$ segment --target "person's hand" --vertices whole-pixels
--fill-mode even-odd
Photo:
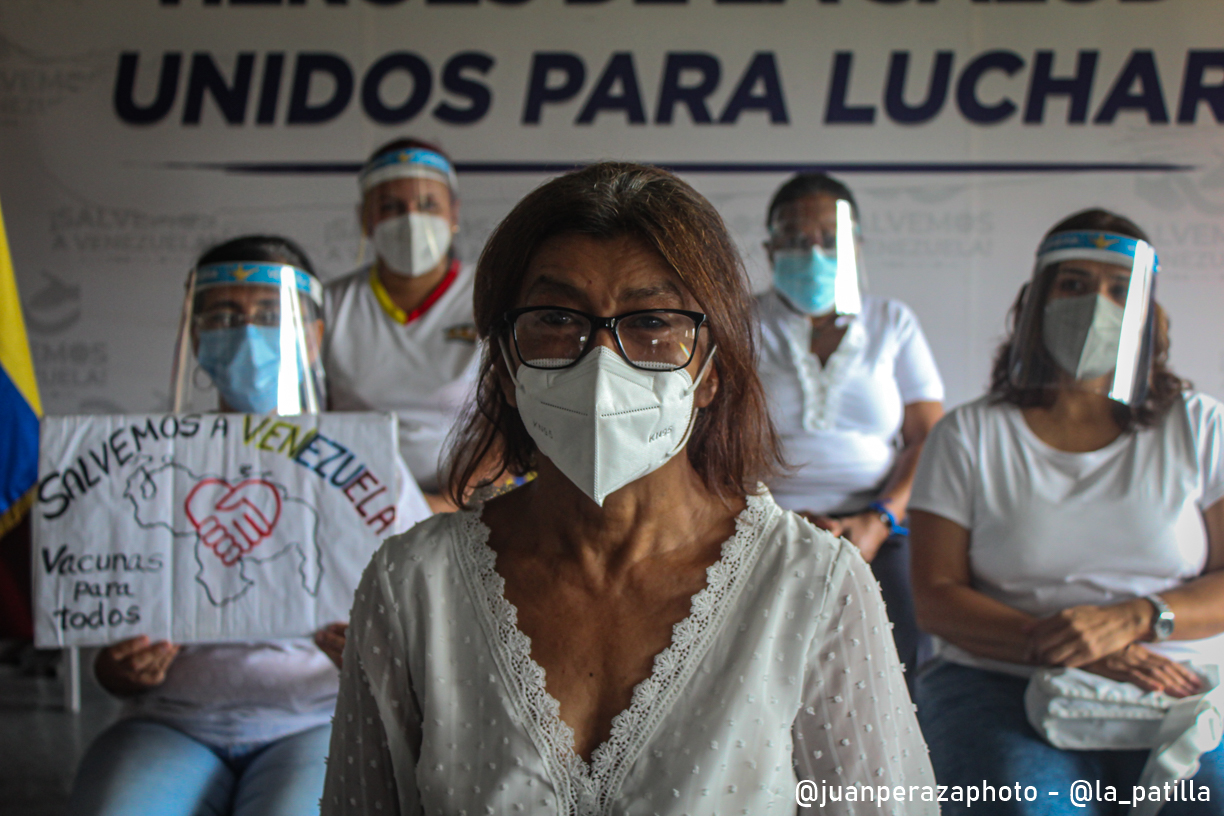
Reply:
[[[1031,660],[1040,665],[1080,667],[1118,651],[1140,638],[1150,625],[1150,603],[1142,599],[1130,602],[1106,606],[1085,605],[1068,608],[1031,624],[1029,630]]]
[[[147,636],[142,635],[118,642],[100,651],[95,662],[95,673],[100,683],[108,690],[117,695],[131,695],[156,687],[164,682],[167,671],[179,652],[180,646],[164,641],[151,642]]]
[[[1134,643],[1081,667],[1084,670],[1115,680],[1131,683],[1146,691],[1162,691],[1173,697],[1184,697],[1202,692],[1203,686],[1201,679],[1190,669],[1163,656],[1152,652],[1140,644]]]
[[[798,511],[798,514],[818,528],[826,530],[836,536],[842,535],[843,525],[841,519],[834,518],[829,516],[814,513],[810,511]]]
[[[864,559],[869,562],[873,560],[882,544],[887,540],[891,533],[891,527],[881,519],[880,513],[871,510],[866,512],[841,518],[842,530],[840,534],[856,546],[860,551]]]
[[[844,537],[857,547],[866,561],[870,562],[876,555],[880,547],[891,533],[891,528],[881,520],[879,512],[871,511],[838,518],[803,511],[799,513],[816,527],[827,530],[834,535]]]
[[[342,668],[342,657],[345,644],[348,622],[334,622],[315,632],[314,640],[319,649],[324,652],[338,669]]]

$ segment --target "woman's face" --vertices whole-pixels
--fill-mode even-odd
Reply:
[[[531,259],[515,306],[554,306],[573,309],[604,318],[644,309],[671,309],[701,311],[700,306],[676,273],[655,251],[631,236],[605,239],[570,233],[551,237],[542,243]],[[717,371],[712,365],[695,395],[696,406],[704,407],[710,403],[717,389]],[[695,352],[686,369],[691,377],[696,377],[709,349],[708,329],[700,330]],[[616,343],[610,331],[598,330],[594,342],[616,351]]]
[[[371,235],[375,227],[381,222],[410,212],[441,217],[447,220],[457,232],[458,225],[458,207],[447,184],[439,180],[427,178],[399,178],[383,182],[367,192],[363,199],[361,217],[364,234]]]
[[[784,203],[777,208],[770,224],[770,238],[765,245],[772,265],[774,252],[793,249],[807,250],[814,246],[829,250],[836,248],[837,230],[837,197],[828,194],[820,193]]]
[[[1096,261],[1074,259],[1061,262],[1055,272],[1046,302],[1058,299],[1100,294],[1120,306],[1125,307],[1132,269],[1124,266]]]

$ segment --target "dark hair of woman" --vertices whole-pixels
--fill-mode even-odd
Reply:
[[[1013,351],[1021,339],[1017,336],[1026,291],[1031,284],[1025,284],[1008,312],[1009,337],[997,348],[991,374],[990,393],[996,401],[1009,403],[1021,407],[1050,407],[1055,400],[1055,390],[1048,386],[1056,377],[1057,366],[1040,342],[1029,342],[1022,345],[1033,350],[1038,359],[1028,361],[1032,374],[1024,385],[1016,384],[1012,379]],[[1148,329],[1151,333],[1148,389],[1142,402],[1132,407],[1117,401],[1112,407],[1115,420],[1123,430],[1155,425],[1185,390],[1191,389],[1191,383],[1177,376],[1168,367],[1169,341],[1169,320],[1165,311],[1155,302]],[[1128,218],[1096,207],[1073,214],[1052,227],[1044,237],[1063,232],[1084,230],[1110,232],[1148,242],[1148,236]],[[1045,301],[1059,265],[1050,264],[1035,285],[1039,287],[1036,296]],[[1042,328],[1038,320],[1032,330],[1039,336]]]
[[[738,253],[719,214],[698,192],[674,175],[653,167],[623,163],[600,163],[556,178],[527,195],[491,234],[476,269],[474,308],[477,331],[486,339],[475,400],[456,429],[448,468],[450,496],[464,507],[467,487],[478,474],[486,474],[476,487],[490,484],[507,472],[518,477],[535,469],[536,446],[502,387],[509,380],[500,342],[508,337],[503,313],[515,307],[532,257],[547,239],[564,234],[578,234],[606,240],[630,236],[658,254],[677,274],[709,319],[706,349],[718,345],[713,364],[719,374],[719,387],[713,403],[698,413],[686,451],[692,465],[710,492],[725,498],[757,492],[757,486],[782,465],[779,441],[768,414],[765,395],[757,374],[750,287]]]
[[[317,277],[315,272],[306,254],[298,244],[286,238],[267,235],[248,235],[228,240],[209,249],[197,260],[197,266],[224,263],[259,262],[288,264]],[[316,305],[310,299],[304,299],[308,309],[307,318],[312,319],[319,317]],[[202,305],[197,300],[196,309]]]
[[[794,176],[776,191],[769,204],[767,211],[766,228],[771,226],[776,213],[783,205],[805,198],[822,194],[849,201],[855,221],[860,217],[856,200],[847,186],[839,180],[822,173],[802,173]]]

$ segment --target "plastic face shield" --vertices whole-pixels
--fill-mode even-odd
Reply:
[[[1071,231],[1050,235],[1039,248],[1034,274],[1026,289],[1011,360],[1010,376],[1013,386],[1025,390],[1048,389],[1074,389],[1100,394],[1123,404],[1138,406],[1146,398],[1150,369],[1154,326],[1154,292],[1159,263],[1152,245],[1124,235],[1097,231]]]
[[[189,276],[175,356],[172,379],[172,411],[186,413],[216,411],[287,415],[319,412],[325,405],[326,397],[320,350],[322,335],[322,286],[314,276],[287,264],[252,262],[211,264],[196,268]]]
[[[862,310],[862,294],[866,289],[858,243],[858,228],[854,220],[852,204],[847,200],[840,199],[835,202],[835,229],[831,234],[819,224],[814,213],[800,211],[797,218],[777,217],[771,225],[769,246],[773,257],[774,287],[799,311],[813,316],[834,312],[840,315],[856,315]]]

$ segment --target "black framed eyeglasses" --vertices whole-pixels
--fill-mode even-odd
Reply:
[[[212,310],[194,315],[194,325],[200,330],[208,331],[213,330],[239,328],[249,325],[266,328],[275,328],[280,325],[281,317],[279,306],[272,308],[260,308],[252,314],[237,310],[225,308]]]
[[[520,308],[506,312],[504,316],[520,360],[528,367],[549,370],[566,368],[578,362],[592,347],[598,330],[604,328],[611,330],[621,356],[635,368],[652,371],[673,371],[686,367],[694,356],[700,329],[707,319],[705,314],[688,310],[654,309],[638,310],[611,317],[601,317],[565,307],[541,306]]]

